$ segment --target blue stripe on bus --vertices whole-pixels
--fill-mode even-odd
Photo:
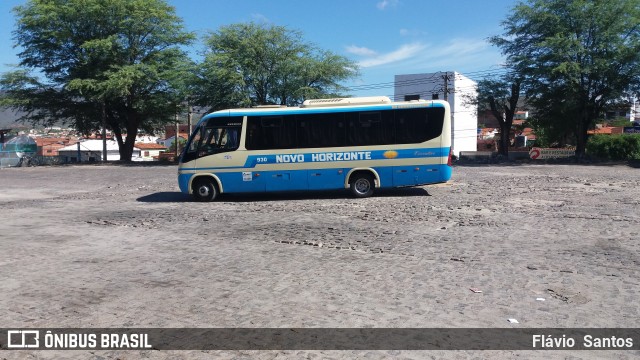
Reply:
[[[211,172],[220,179],[225,193],[253,192],[302,190],[332,190],[343,189],[349,168],[334,168],[332,169],[282,170],[251,172],[227,172],[219,173]],[[451,178],[451,167],[447,165],[410,165],[406,166],[372,167],[380,177],[382,188],[388,188],[404,186],[412,186],[445,182]],[[179,174],[178,179],[180,188],[183,193],[188,193],[189,182],[193,176],[203,175],[203,172],[198,174]]]
[[[333,151],[309,153],[298,154],[254,155],[249,156],[245,164],[245,168],[252,168],[259,164],[303,163],[318,162],[336,162],[347,161],[370,160],[402,159],[415,158],[422,158],[441,157],[448,156],[448,148],[426,148],[424,149],[387,150],[365,151]]]
[[[442,148],[429,148],[407,149],[396,150],[354,151],[334,151],[307,153],[271,154],[265,155],[252,155],[248,156],[244,166],[226,167],[210,167],[182,168],[181,171],[210,170],[233,169],[251,169],[259,165],[306,163],[319,163],[332,162],[334,163],[348,161],[373,160],[408,159],[446,157],[449,153],[449,147]]]

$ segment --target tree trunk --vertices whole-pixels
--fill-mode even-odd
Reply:
[[[132,157],[134,147],[137,133],[137,126],[131,125],[131,127],[128,123],[127,129],[127,133],[125,141],[119,149],[120,156],[120,160],[126,162],[130,162]]]
[[[500,135],[501,135],[498,148],[498,154],[508,157],[510,142],[510,135],[517,104],[520,94],[520,82],[516,80],[511,86],[511,93],[507,104],[503,104],[501,109],[499,108],[499,104],[493,96],[488,97],[491,112],[498,121],[500,128]]]
[[[501,121],[500,124],[500,131],[501,135],[498,152],[499,154],[504,156],[507,157],[508,155],[510,143],[509,139],[511,128],[511,124]]]
[[[579,159],[583,159],[585,155],[586,150],[587,134],[588,125],[586,125],[590,122],[583,118],[581,118],[578,123],[576,135],[576,157]]]
[[[508,156],[508,151],[510,126],[509,124],[507,128],[507,123],[503,113],[498,110],[498,105],[494,97],[489,97],[489,103],[491,111],[494,116],[498,121],[500,129],[500,138],[498,144],[498,154]]]
[[[132,156],[138,129],[138,122],[137,115],[134,110],[129,110],[127,115],[126,132],[126,138],[123,143],[119,143],[120,161],[129,162],[131,161]],[[176,135],[176,141],[177,139],[177,133]]]
[[[576,135],[576,152],[575,154],[577,159],[583,159],[585,155],[586,148],[587,134],[588,127],[590,120],[586,105],[582,104],[581,114],[577,122]]]
[[[505,135],[501,137],[501,150],[500,154],[506,157],[508,157],[509,148],[510,144],[510,138],[511,130],[513,125],[513,121],[520,93],[520,81],[516,81],[511,84],[511,92],[510,96],[508,100],[508,107],[506,104],[503,108],[504,113],[504,117],[503,121],[500,121],[501,129],[501,133]]]

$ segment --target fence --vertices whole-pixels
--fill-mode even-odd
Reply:
[[[37,166],[51,166],[69,164],[70,162],[67,157],[63,156],[32,156],[31,158],[33,164],[37,164]],[[13,156],[7,156],[9,152],[0,154],[0,168],[18,167],[22,165],[21,158],[15,156],[14,152]]]

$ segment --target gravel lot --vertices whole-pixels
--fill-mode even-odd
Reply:
[[[74,166],[1,169],[0,174],[0,276],[0,327],[489,327],[638,327],[640,309],[640,170],[625,166],[529,165],[456,166],[451,183],[381,192],[369,199],[353,199],[347,192],[291,193],[227,196],[214,203],[195,203],[178,191],[176,166]],[[215,355],[221,358],[438,358],[497,357],[550,358],[549,352],[299,351],[82,352],[29,351],[2,352],[0,358],[209,358]],[[562,358],[634,358],[640,352],[562,352],[552,353]]]

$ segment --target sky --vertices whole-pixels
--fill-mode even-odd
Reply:
[[[277,0],[167,0],[183,20],[185,28],[196,33],[199,39],[191,51],[194,57],[203,51],[202,38],[222,26],[238,23],[253,22],[282,26],[302,32],[305,41],[353,60],[360,65],[360,76],[343,84],[351,89],[348,95],[359,96],[393,95],[394,75],[438,72],[436,71],[456,71],[476,80],[488,73],[499,71],[504,60],[499,50],[488,43],[487,38],[503,33],[501,25],[516,4],[517,0],[493,0],[489,1],[467,0],[439,1],[433,0],[334,0],[312,1]],[[12,10],[15,6],[25,4],[28,0],[0,0],[0,72],[9,71],[11,64],[17,64],[19,49],[14,47],[13,34],[15,19]]]

